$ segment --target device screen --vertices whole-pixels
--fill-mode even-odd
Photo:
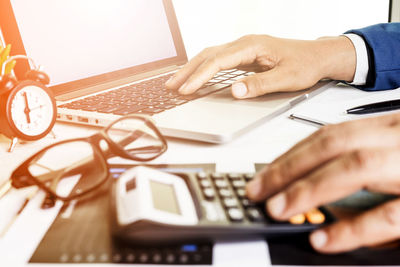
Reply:
[[[48,0],[11,0],[12,6],[23,44],[27,54],[43,66],[51,78],[51,86],[69,82],[164,59],[175,57],[177,53],[162,0],[114,0],[110,1],[86,0],[63,0],[58,1]]]
[[[152,180],[150,180],[150,185],[152,196],[153,204],[155,209],[179,215],[181,215],[181,213],[177,199],[175,190],[173,185],[156,182]]]

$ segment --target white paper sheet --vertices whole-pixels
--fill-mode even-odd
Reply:
[[[199,143],[188,141],[170,140],[168,151],[152,163],[205,163],[216,162],[218,171],[223,172],[248,172],[253,171],[253,163],[270,162],[297,142],[317,129],[314,127],[288,119],[288,114],[297,113],[332,122],[341,117],[345,109],[356,105],[400,97],[400,89],[391,91],[370,93],[347,87],[334,87],[280,116],[227,144],[218,145]],[[44,193],[39,193],[28,205],[12,226],[6,236],[0,239],[0,266],[11,266],[24,265],[28,260],[56,216],[62,204],[58,202],[56,207],[48,210],[39,209]],[[87,127],[77,127],[65,124],[56,124],[55,131],[58,139],[47,137],[37,142],[19,145],[13,153],[6,152],[9,142],[5,139],[0,139],[0,181],[7,179],[12,170],[27,157],[46,145],[64,139],[85,136],[95,133],[98,129]],[[261,241],[227,244],[219,244],[215,246],[215,266],[270,266],[267,243]],[[24,197],[24,193],[16,192],[6,198],[0,199],[0,220],[11,217],[9,213],[14,214]],[[116,163],[127,162],[120,159],[114,159],[110,161]]]

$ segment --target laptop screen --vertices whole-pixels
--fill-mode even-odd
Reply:
[[[170,1],[154,0],[110,0],[106,1],[90,0],[70,0],[66,1],[40,0],[8,0],[8,7],[14,17],[9,16],[9,23],[4,23],[4,18],[1,22],[5,41],[13,45],[13,54],[25,54],[34,59],[36,63],[43,66],[46,73],[50,75],[52,88],[76,89],[82,86],[88,86],[110,80],[173,64],[186,60],[186,56],[177,26],[176,19]],[[18,74],[25,71],[21,68],[16,70]]]

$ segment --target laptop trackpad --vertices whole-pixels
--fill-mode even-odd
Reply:
[[[219,92],[183,105],[153,116],[158,126],[162,129],[165,134],[172,134],[176,135],[176,130],[191,134],[208,135],[214,136],[215,138],[228,139],[240,131],[244,130],[256,122],[268,117],[279,111],[284,111],[289,105],[290,101],[305,92],[287,93],[276,93],[248,100],[238,100],[233,98],[229,88]]]

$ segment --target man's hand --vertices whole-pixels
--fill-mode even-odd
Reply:
[[[271,196],[267,202],[267,211],[275,218],[279,220],[286,220],[294,215],[305,212],[312,208],[338,200],[363,188],[373,191],[395,194],[400,194],[400,113],[359,120],[325,127],[303,140],[256,175],[255,180],[248,184],[247,191],[249,198],[255,201],[261,201]],[[314,248],[320,252],[329,253],[341,252],[354,249],[363,246],[369,246],[400,238],[400,200],[393,200],[363,213],[355,218],[343,220],[311,234],[310,241]]]
[[[268,93],[280,91],[294,91],[308,88],[325,78],[337,80],[352,81],[354,76],[356,61],[355,50],[350,40],[343,36],[328,38],[324,38],[312,41],[295,40],[278,38],[265,35],[248,35],[230,43],[205,49],[191,60],[166,83],[167,88],[179,90],[181,94],[190,94],[194,92],[221,70],[236,68],[254,71],[258,73],[236,82],[232,85],[232,95],[237,98],[247,98],[259,96]]]

